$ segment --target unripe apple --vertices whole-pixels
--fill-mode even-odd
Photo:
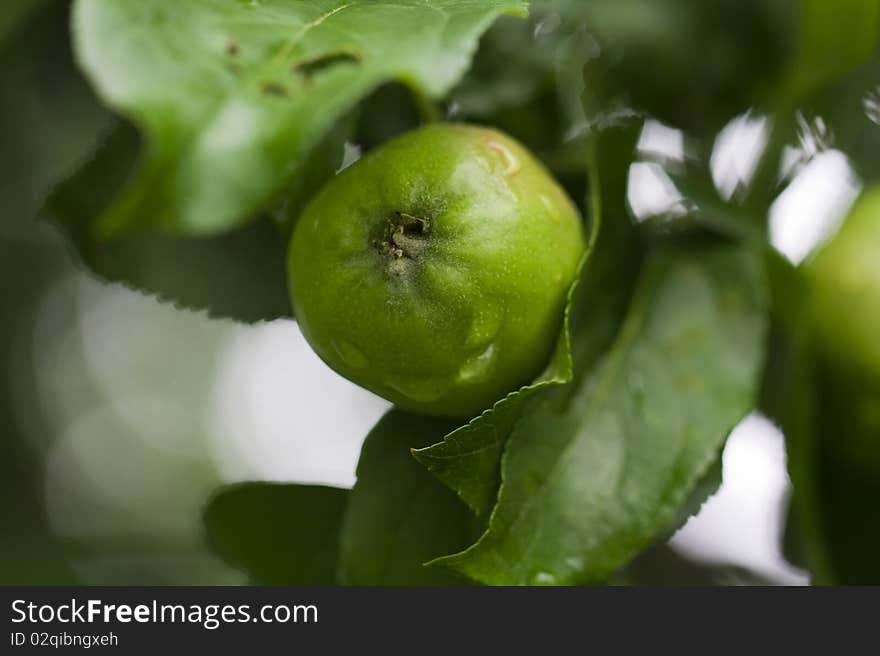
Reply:
[[[290,284],[295,314],[304,334],[319,356],[337,372],[405,409],[421,413],[461,417],[475,415],[511,391],[530,382],[545,367],[560,334],[567,295],[586,245],[579,211],[545,169],[523,146],[496,130],[463,125],[435,124],[406,134],[380,146],[332,179],[310,202],[295,227],[289,251]]]

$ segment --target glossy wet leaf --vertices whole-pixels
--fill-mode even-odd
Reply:
[[[456,496],[411,457],[410,449],[437,441],[450,427],[447,420],[411,415],[393,409],[381,419],[366,439],[357,468],[357,479],[343,523],[339,578],[341,583],[351,585],[453,585],[462,583],[462,579],[447,571],[425,567],[424,563],[438,556],[465,547],[480,533],[469,510]]]
[[[400,79],[430,97],[442,96],[464,72],[481,33],[503,11],[525,11],[522,0],[440,0],[432,3],[421,0],[332,0],[240,2],[232,0],[121,2],[114,0],[77,0],[72,18],[78,60],[103,101],[137,125],[144,135],[144,153],[130,182],[89,229],[100,238],[146,228],[193,234],[213,233],[239,226],[270,206],[303,171],[306,156],[337,119],[380,83]]]
[[[599,216],[590,217],[591,244],[584,258],[578,280],[572,288],[566,310],[566,320],[553,358],[536,382],[509,395],[478,417],[446,436],[442,442],[414,451],[414,457],[458,494],[481,517],[487,516],[495,502],[500,481],[500,459],[507,439],[532,397],[541,395],[554,386],[571,382],[574,368],[584,370],[590,367],[612,338],[630,290],[632,276],[638,265],[634,232],[621,204],[626,171],[637,131],[631,127],[624,130],[612,130],[602,136],[599,147],[602,152],[604,193],[607,197],[606,220]],[[572,344],[570,334],[577,334],[581,337]]]
[[[436,562],[487,584],[569,584],[602,582],[659,536],[716,459],[727,434],[752,407],[763,357],[764,319],[762,264],[753,254],[735,246],[699,243],[664,249],[654,254],[642,271],[636,295],[614,344],[596,367],[572,385],[558,388],[534,401],[509,438],[502,462],[502,484],[487,532],[470,549]]]
[[[339,542],[339,529],[348,494],[346,490],[328,487],[265,483],[244,483],[228,486],[215,493],[205,510],[203,520],[211,548],[229,564],[247,573],[254,585],[335,585]]]
[[[413,450],[413,456],[432,473],[456,492],[478,516],[486,516],[494,503],[499,481],[499,463],[506,439],[520,415],[524,402],[532,395],[548,386],[568,382],[571,376],[571,358],[566,329],[565,339],[561,340],[546,374],[535,383],[510,394],[475,419],[446,436],[443,441],[423,448]]]

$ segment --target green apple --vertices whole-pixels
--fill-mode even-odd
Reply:
[[[855,480],[877,481],[880,474],[880,186],[864,193],[837,234],[807,265],[811,291],[812,325],[821,364],[820,400],[823,410],[822,433],[825,437],[825,453],[836,468]]]
[[[410,132],[380,146],[337,175],[316,194],[299,219],[290,242],[289,270],[294,312],[309,343],[327,364],[344,376],[411,412],[457,417],[473,416],[538,375],[547,363],[560,334],[567,294],[585,248],[583,225],[576,207],[544,168],[523,146],[496,130],[464,125],[436,124]]]
[[[812,297],[812,320],[819,349],[832,367],[880,389],[880,186],[865,192],[859,199],[839,231],[817,254],[808,264],[806,270],[809,277]]]

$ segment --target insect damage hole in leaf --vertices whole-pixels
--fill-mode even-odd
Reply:
[[[146,156],[128,186],[93,223],[104,237],[152,227],[183,234],[216,233],[242,224],[269,207],[305,171],[308,153],[342,115],[382,84],[399,79],[434,99],[443,96],[465,72],[479,37],[500,13],[526,13],[524,0],[491,0],[477,4],[463,0],[439,0],[430,4],[417,0],[352,0],[346,3],[265,1],[259,3],[159,0],[143,3],[108,0],[77,0],[72,16],[78,63],[104,102],[138,126],[147,144]],[[296,92],[308,83],[308,94]]]
[[[344,65],[356,65],[361,63],[361,56],[356,53],[348,51],[338,51],[322,55],[306,61],[295,64],[292,68],[293,71],[301,75],[308,80],[319,74],[325,73]]]

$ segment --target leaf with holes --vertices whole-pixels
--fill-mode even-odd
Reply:
[[[91,235],[99,240],[139,229],[156,228],[178,233],[208,234],[239,226],[270,206],[301,173],[307,153],[341,116],[380,83],[399,79],[429,97],[441,97],[464,72],[481,33],[502,12],[525,12],[524,0],[436,0],[397,0],[393,1],[333,0],[240,2],[215,0],[120,2],[116,0],[77,0],[72,14],[77,60],[103,100],[141,129],[146,144],[133,177],[111,205],[92,221]]]

